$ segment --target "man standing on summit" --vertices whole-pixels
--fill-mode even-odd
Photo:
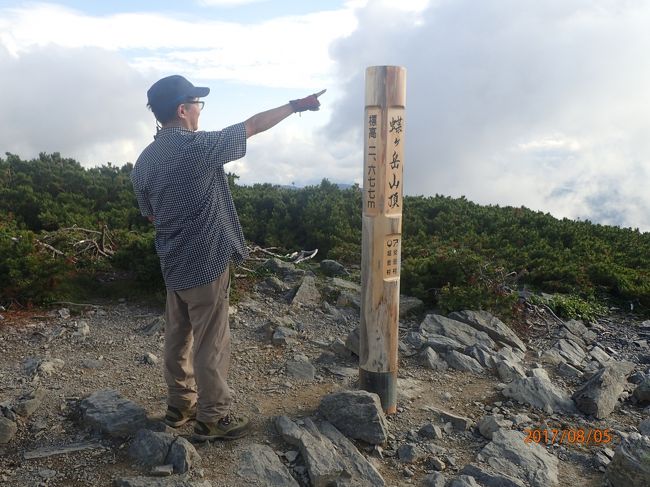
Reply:
[[[246,139],[272,127],[293,113],[319,109],[318,93],[255,115],[247,120],[218,131],[198,131],[198,120],[210,88],[195,86],[182,76],[174,75],[159,80],[147,91],[148,103],[159,125],[155,139],[140,155],[133,169],[131,178],[141,213],[154,224],[156,232],[155,242],[167,291],[165,318],[164,374],[168,389],[166,423],[176,428],[195,418],[194,437],[199,440],[234,439],[246,434],[250,420],[230,413],[232,400],[227,378],[230,361],[230,331],[228,322],[229,262],[241,263],[247,253],[242,230],[228,185],[224,164],[243,157],[246,151]]]

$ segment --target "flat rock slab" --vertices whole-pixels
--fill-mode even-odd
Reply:
[[[504,396],[525,403],[543,410],[548,413],[559,412],[572,414],[576,412],[575,406],[568,394],[558,387],[553,385],[543,369],[534,369],[538,375],[515,380],[504,388],[502,392]]]
[[[626,377],[631,373],[634,368],[634,364],[627,362],[618,362],[610,361],[607,365],[592,377],[573,394],[573,399],[578,409],[587,415],[591,415],[598,419],[603,419],[609,416],[613,411],[618,401],[619,397],[624,390],[626,382]]]
[[[481,435],[488,439],[492,439],[493,434],[497,431],[504,429],[509,429],[513,426],[513,422],[508,420],[504,419],[504,416],[500,414],[494,415],[487,415],[482,418],[479,421],[477,425],[479,431]]]
[[[80,406],[83,422],[88,425],[104,433],[114,437],[125,437],[131,435],[143,427],[146,422],[146,411],[139,405],[122,397],[119,393],[113,390],[102,390],[94,393],[81,401]]]
[[[13,438],[17,431],[17,427],[16,423],[0,415],[0,444],[7,444]]]
[[[258,444],[253,444],[246,448],[240,455],[240,467],[237,474],[246,481],[246,485],[259,485],[271,487],[299,487],[298,483],[291,475],[289,471],[278,457],[270,446]]]
[[[480,331],[465,323],[445,317],[441,315],[430,314],[425,317],[420,326],[419,332],[425,334],[442,335],[458,342],[467,347],[472,345],[481,344],[491,349],[495,349],[496,345],[486,332]]]
[[[528,487],[528,484],[522,480],[499,472],[495,472],[490,468],[485,465],[467,464],[461,469],[460,473],[472,476],[482,485],[486,487]]]
[[[332,442],[346,467],[346,473],[351,477],[342,482],[340,485],[362,487],[383,487],[385,483],[383,478],[373,464],[364,457],[358,450],[353,443],[346,438],[342,433],[329,422],[321,422],[317,424],[320,432]]]
[[[422,364],[431,369],[437,371],[444,371],[448,369],[448,365],[431,347],[426,347],[424,351],[420,355],[420,360]]]
[[[517,379],[525,378],[526,374],[522,363],[518,361],[504,360],[497,360],[496,367],[497,373],[501,380],[508,382]]]
[[[606,479],[611,483],[612,487],[647,487],[650,483],[650,438],[640,435],[637,433],[632,433],[620,443],[616,450],[613,459],[609,464],[605,475]]]
[[[525,444],[525,434],[518,431],[505,429],[494,432],[491,442],[487,444],[479,454],[479,459],[486,462],[494,471],[502,475],[519,479],[533,487],[550,487],[559,485],[558,474],[558,459],[547,452],[545,448],[538,444]]]
[[[454,339],[438,334],[430,334],[424,333],[422,335],[424,340],[423,345],[430,348],[439,353],[445,353],[452,350],[463,352],[467,347],[467,346]]]
[[[382,409],[379,397],[375,394],[359,390],[357,391],[342,391],[325,396],[320,403],[319,410],[323,416],[347,437],[364,441],[371,444],[382,444],[387,441],[388,429],[388,424]]]
[[[505,324],[500,320],[489,313],[485,311],[479,311],[463,310],[465,311],[454,312],[448,315],[449,318],[465,323],[480,331],[487,333],[492,339],[498,342],[502,342],[517,348],[523,352],[527,351],[523,341]]]
[[[321,295],[316,286],[316,282],[314,277],[310,275],[306,275],[303,279],[294,296],[291,303],[292,307],[300,306],[311,307],[315,307],[319,306],[322,299]]]
[[[451,423],[454,430],[459,431],[465,431],[471,428],[473,421],[469,418],[454,414],[439,408],[432,406],[425,406],[424,409],[433,413],[438,416],[440,420],[444,423]]]
[[[46,395],[46,390],[42,388],[38,388],[27,395],[20,398],[14,408],[15,412],[19,415],[26,418],[30,417],[38,408],[43,401]]]
[[[307,358],[299,357],[301,358],[295,358],[291,360],[286,363],[286,372],[289,377],[296,379],[308,381],[313,381],[315,377],[315,373],[316,371],[315,367],[311,364]]]
[[[320,433],[315,425],[309,419],[305,419],[305,427],[299,426],[284,415],[276,418],[275,425],[277,430],[286,442],[298,448],[307,468],[312,487],[327,487],[333,484],[335,485],[347,477],[346,467],[331,441]]]
[[[444,359],[450,367],[456,370],[477,374],[481,374],[484,370],[480,363],[475,359],[469,356],[455,350],[452,350],[444,354]]]
[[[561,356],[567,360],[570,364],[579,367],[586,358],[586,353],[577,343],[563,338],[558,341],[555,346]]]

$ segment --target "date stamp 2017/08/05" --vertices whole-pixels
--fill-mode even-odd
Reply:
[[[544,429],[525,429],[524,432],[527,436],[523,439],[525,443],[551,444],[580,445],[588,446],[591,445],[603,445],[610,444],[613,440],[613,435],[610,429],[588,428],[579,428],[559,429],[548,428]]]

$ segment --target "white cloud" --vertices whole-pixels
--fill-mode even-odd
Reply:
[[[0,43],[14,55],[19,55],[37,46],[41,47],[53,44],[67,48],[92,47],[125,52],[137,69],[155,73],[182,72],[194,77],[228,80],[264,86],[303,88],[307,86],[317,86],[328,80],[332,65],[327,48],[332,40],[348,34],[354,30],[356,23],[352,8],[320,12],[298,16],[285,16],[254,24],[246,24],[205,19],[176,18],[154,13],[139,13],[119,14],[96,17],[51,4],[36,4],[26,7],[0,10]]]
[[[464,195],[480,203],[523,205],[568,217],[592,219],[650,230],[650,196],[639,179],[650,159],[650,120],[647,115],[650,104],[650,65],[642,62],[650,48],[647,26],[650,21],[650,4],[601,0],[498,1],[438,0],[421,13],[399,12],[387,8],[384,2],[372,2],[358,11],[359,27],[352,35],[336,44],[333,50],[342,79],[347,80],[346,95],[337,106],[328,133],[334,137],[354,130],[360,148],[359,104],[363,102],[364,66],[391,64],[407,66],[407,119],[405,185],[406,193]]]
[[[118,164],[134,160],[134,147],[139,146],[141,151],[143,141],[151,138],[153,123],[146,107],[144,95],[149,83],[117,54],[94,48],[65,49],[53,46],[36,49],[17,58],[11,56],[0,47],[0,105],[4,108],[0,113],[0,151],[14,153],[24,158],[36,157],[40,152],[59,152],[66,157],[72,157],[87,164],[101,164],[111,161]]]

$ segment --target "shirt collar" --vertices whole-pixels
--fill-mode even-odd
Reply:
[[[175,134],[192,133],[194,132],[183,127],[174,126],[172,127],[168,127],[160,128],[154,136],[154,140],[160,137],[170,136]]]

